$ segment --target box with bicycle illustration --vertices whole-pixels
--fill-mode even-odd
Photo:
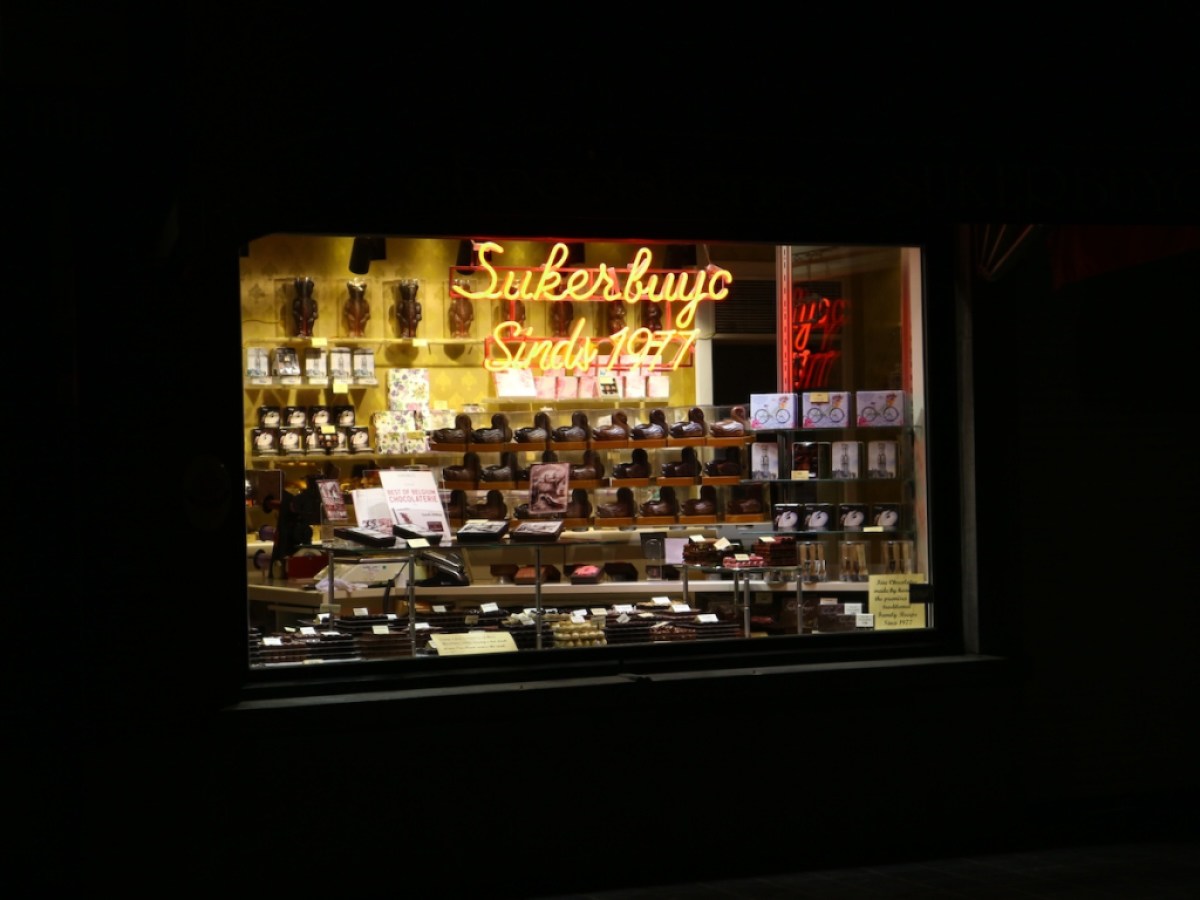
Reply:
[[[852,424],[851,394],[847,391],[823,391],[802,393],[802,428],[840,428]]]
[[[797,406],[797,394],[752,394],[750,408],[752,413],[751,428],[756,431],[771,430],[794,429],[798,427]]]
[[[855,401],[858,414],[857,423],[860,427],[877,427],[900,426],[906,424],[905,405],[905,392],[901,390],[885,390],[881,391],[857,391]]]

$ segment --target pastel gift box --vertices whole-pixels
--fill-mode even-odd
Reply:
[[[647,377],[647,388],[646,393],[649,398],[660,399],[665,399],[670,397],[670,377],[665,374],[652,374]]]
[[[425,368],[390,368],[388,372],[388,410],[411,410],[428,408],[430,401],[430,392],[429,371]]]
[[[854,421],[850,391],[825,391],[823,392],[806,392],[802,394],[802,428],[837,428],[849,426]]]
[[[537,399],[555,399],[557,388],[556,377],[552,375],[541,375],[535,377],[535,386]]]
[[[756,431],[765,430],[792,429],[797,427],[797,394],[752,394],[750,407],[752,415],[751,428]]]
[[[428,441],[423,428],[423,414],[415,410],[400,411],[392,410],[372,414],[371,423],[375,436],[376,453],[385,454],[420,453],[428,451]]]
[[[556,377],[556,395],[558,399],[576,399],[579,395],[579,380],[578,376],[560,375]]]
[[[861,427],[879,427],[900,426],[905,424],[905,392],[898,390],[888,390],[884,391],[857,391],[856,396],[857,424]]]

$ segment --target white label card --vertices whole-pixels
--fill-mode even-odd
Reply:
[[[629,604],[618,604],[614,606],[614,611],[618,613],[631,613],[635,612],[634,606]]]
[[[606,617],[607,611],[603,608],[591,608],[589,611],[592,616],[602,618]]]
[[[410,548],[426,548],[430,546],[427,540],[422,538],[407,538],[407,543]]]
[[[302,626],[299,633],[307,635],[314,635],[318,632],[311,626]]]
[[[718,550],[727,548],[732,544],[727,538],[721,537],[716,541],[714,545]]]
[[[353,614],[356,616],[365,616],[369,615],[369,610],[365,607],[355,607],[353,610]]]
[[[391,629],[386,625],[372,625],[372,634],[389,634]]]
[[[843,608],[843,612],[848,615],[859,615],[863,613],[862,603],[859,602],[855,603],[844,603]]]
[[[688,604],[680,602],[671,603],[671,612],[681,613],[690,612],[691,610]]]
[[[498,604],[495,602],[488,602],[486,603],[482,603],[480,607],[481,611],[485,613],[494,612],[499,610]]]
[[[262,642],[264,646],[271,646],[273,647],[282,646],[282,639],[278,637],[264,637]]]
[[[664,596],[651,598],[651,603],[656,606],[670,606],[671,602],[669,598]]]
[[[444,613],[448,610],[444,604],[435,604],[432,608],[435,613]]]
[[[856,617],[856,627],[865,628],[874,628],[874,615],[869,613],[859,613]]]
[[[701,623],[716,623],[719,621],[716,614],[709,613],[705,614],[701,614],[697,616],[697,621]]]

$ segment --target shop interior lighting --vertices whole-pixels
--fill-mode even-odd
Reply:
[[[386,238],[376,236],[356,236],[353,241],[350,257],[349,266],[349,271],[360,276],[368,273],[371,261],[386,259]]]

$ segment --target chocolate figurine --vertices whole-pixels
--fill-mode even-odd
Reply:
[[[652,332],[657,332],[662,330],[663,322],[663,311],[661,303],[655,302],[648,300],[642,300],[640,304],[641,306],[641,313],[642,325]]]
[[[345,306],[345,318],[349,337],[364,337],[366,324],[370,318],[370,309],[365,297],[365,284],[356,280],[347,281],[349,296]]]
[[[417,326],[422,318],[422,309],[417,297],[420,282],[414,279],[404,279],[399,282],[396,312],[400,337],[415,338]]]
[[[294,335],[300,337],[311,337],[313,333],[313,328],[318,315],[317,301],[313,298],[314,284],[312,278],[298,277],[294,280],[295,296],[292,302],[292,313],[294,329]]]
[[[569,333],[573,318],[573,306],[571,302],[563,300],[551,303],[551,321],[552,337],[566,337]]]
[[[473,303],[464,297],[455,296],[451,303],[450,312],[450,319],[451,337],[462,338],[468,337],[474,316]]]
[[[607,320],[607,326],[610,334],[615,334],[626,327],[626,304],[621,300],[615,300],[608,303]]]

